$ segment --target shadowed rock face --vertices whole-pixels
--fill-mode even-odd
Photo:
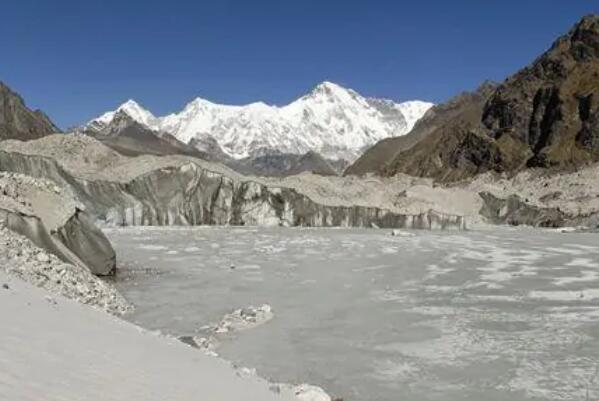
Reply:
[[[96,275],[111,275],[115,272],[116,264],[115,253],[106,237],[93,223],[82,209],[83,207],[72,198],[69,193],[52,183],[17,174],[1,173],[0,178],[0,225],[27,237],[35,244],[71,264],[86,268]]]
[[[252,175],[269,176],[287,176],[299,174],[306,172],[325,176],[330,175],[338,175],[339,173],[336,168],[340,162],[343,166],[343,161],[331,162],[335,163],[335,167],[318,153],[310,151],[303,155],[291,154],[266,155],[253,158],[248,158],[237,162],[237,167],[231,163],[227,163],[227,165],[243,173]]]
[[[518,161],[520,166],[561,167],[578,166],[587,162],[599,160],[596,138],[599,134],[598,118],[599,74],[599,15],[584,17],[569,33],[556,41],[551,48],[531,65],[506,80],[497,90],[489,100],[483,113],[482,122],[489,131],[489,135],[499,142],[506,136],[519,149]],[[502,149],[505,153],[510,150]]]
[[[5,139],[15,139],[26,140],[39,138],[54,133],[59,132],[59,130],[44,113],[38,110],[34,111],[27,108],[22,98],[8,87],[4,83],[0,82],[0,140]]]
[[[487,192],[483,192],[479,194],[484,201],[484,205],[480,212],[485,217],[491,222],[495,224],[526,225],[544,227],[562,227],[568,218],[565,214],[558,209],[554,208],[540,208],[528,204],[517,195],[513,195],[505,199],[498,198]]]
[[[436,124],[432,131],[419,131],[418,125],[407,137],[394,139],[397,143],[418,140],[404,145],[396,145],[399,150],[388,162],[392,150],[382,151],[380,164],[376,164],[376,149],[389,144],[381,143],[363,156],[363,165],[352,166],[347,173],[377,172],[387,176],[403,173],[434,178],[440,181],[453,181],[471,177],[482,172],[492,171],[513,173],[531,167],[539,167],[566,170],[599,160],[599,15],[591,15],[583,18],[570,32],[557,40],[551,48],[530,65],[509,78],[489,94],[468,99],[460,105],[455,113],[448,113],[441,124]]]
[[[490,224],[526,225],[536,227],[547,227],[551,228],[566,227],[599,227],[599,214],[595,212],[587,213],[568,213],[562,210],[558,207],[545,207],[534,205],[514,193],[506,198],[499,198],[488,192],[482,192],[478,194],[483,200],[483,206],[479,212]],[[560,196],[560,193],[550,195],[552,196]]]
[[[170,166],[154,170],[123,182],[117,181],[93,180],[78,178],[66,171],[52,159],[40,156],[1,151],[0,156],[0,169],[21,172],[37,177],[45,177],[70,188],[85,206],[88,213],[102,223],[110,225],[225,225],[273,225],[327,227],[339,226],[348,227],[369,227],[375,225],[379,227],[439,229],[464,229],[466,224],[464,218],[430,211],[415,215],[405,215],[374,207],[355,206],[351,207],[322,205],[313,201],[308,197],[291,188],[270,187],[253,181],[245,181],[203,168],[192,162],[177,166]]]
[[[150,154],[159,156],[180,154],[210,159],[208,155],[198,150],[192,146],[182,143],[169,134],[154,131],[142,125],[133,119],[124,112],[118,111],[110,124],[100,129],[88,128],[83,133],[93,137],[105,144],[107,146],[126,156],[135,156],[143,154]]]

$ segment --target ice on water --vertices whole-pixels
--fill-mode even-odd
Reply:
[[[131,319],[140,325],[178,335],[195,335],[202,326],[219,320],[235,309],[268,303],[276,312],[272,320],[253,329],[235,333],[222,340],[217,353],[241,365],[255,367],[258,373],[276,382],[312,383],[345,400],[394,401],[398,399],[456,401],[466,399],[505,400],[574,400],[599,399],[599,242],[595,235],[505,228],[492,231],[457,233],[413,232],[413,236],[394,236],[385,230],[313,229],[200,227],[143,230],[138,227],[108,232],[116,246],[125,279],[117,284],[137,308]]]

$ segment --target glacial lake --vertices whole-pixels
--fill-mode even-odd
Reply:
[[[411,231],[413,237],[390,236],[390,230],[204,227],[122,228],[106,230],[117,252],[120,271],[116,286],[137,308],[128,318],[140,326],[177,336],[197,335],[203,325],[219,322],[226,313],[251,305],[271,304],[275,318],[261,326],[223,336],[218,354],[240,366],[256,368],[258,374],[274,382],[309,383],[323,387],[328,393],[345,401],[440,401],[599,400],[599,234],[561,233],[544,230],[505,228],[487,231],[447,232]]]

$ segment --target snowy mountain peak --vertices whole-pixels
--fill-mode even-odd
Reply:
[[[195,109],[206,108],[214,106],[216,106],[216,104],[206,99],[199,97],[197,97],[187,104],[184,109]]]
[[[350,101],[359,95],[354,91],[350,89],[345,88],[337,84],[328,81],[324,81],[316,86],[309,94],[303,98],[325,98],[331,101],[336,101],[345,102]]]
[[[135,100],[129,99],[118,107],[116,110],[108,112],[93,120],[88,123],[97,126],[104,126],[109,124],[115,117],[118,112],[125,113],[136,121],[144,125],[149,126],[155,123],[156,117],[150,112],[138,104]]]
[[[276,153],[304,154],[314,150],[329,159],[343,159],[351,161],[357,158],[363,150],[384,138],[406,134],[433,104],[419,101],[398,103],[389,100],[366,98],[354,91],[325,80],[296,101],[284,106],[273,106],[260,102],[238,106],[217,104],[202,98],[197,98],[188,103],[181,112],[161,117],[156,117],[133,100],[127,101],[115,111],[106,113],[88,124],[109,124],[114,118],[116,112],[121,111],[151,129],[169,133],[184,143],[201,143],[207,140],[215,141],[228,156],[238,159]]]

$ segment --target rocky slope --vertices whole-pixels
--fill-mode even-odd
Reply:
[[[321,175],[340,175],[343,171],[345,163],[326,160],[320,154],[310,151],[303,155],[289,154],[276,154],[260,156],[253,158],[249,158],[233,162],[225,162],[224,164],[245,175],[251,175],[271,177],[280,177],[298,174],[306,172]]]
[[[80,268],[87,269],[96,275],[109,275],[114,273],[116,265],[115,253],[105,236],[93,223],[85,211],[85,207],[76,200],[68,187],[62,187],[53,182],[20,174],[1,172],[0,177],[0,225],[27,237],[38,246],[44,248],[64,261]]]
[[[476,121],[487,98],[497,85],[490,82],[486,82],[475,91],[462,93],[445,103],[436,105],[429,109],[409,133],[403,136],[384,139],[367,150],[351,165],[345,170],[344,175],[361,175],[369,173],[381,174],[387,171],[394,171],[399,169],[394,165],[394,160],[402,153],[408,150],[431,135],[436,132],[436,136],[445,136],[453,121],[459,120],[466,121],[472,120]],[[410,172],[415,175],[422,175],[417,170]]]
[[[506,80],[495,92],[485,107],[481,121],[495,142],[503,159],[502,167],[511,170],[525,166],[558,167],[579,166],[588,162],[599,160],[599,59],[599,15],[584,17],[568,34],[558,39],[550,49],[529,66]]]
[[[44,113],[38,110],[33,111],[28,108],[21,97],[2,82],[0,80],[0,140],[5,139],[17,139],[26,140],[39,138],[54,133],[59,132],[59,130],[49,119]]]
[[[16,277],[33,285],[43,288],[52,294],[63,296],[81,303],[93,306],[110,313],[119,315],[127,312],[132,308],[121,295],[111,286],[95,276],[86,268],[76,264],[66,263],[53,254],[37,246],[27,238],[0,226],[0,270],[12,277]]]
[[[353,160],[366,148],[382,138],[404,135],[432,104],[424,102],[407,102],[397,104],[388,100],[365,98],[354,91],[329,82],[324,82],[299,99],[283,107],[271,106],[259,102],[243,106],[218,105],[200,98],[189,103],[181,112],[163,117],[156,117],[133,101],[126,102],[115,111],[106,113],[88,123],[84,128],[98,130],[110,124],[118,112],[127,114],[144,126],[168,133],[187,144],[192,143],[202,151],[218,148],[226,155],[234,159],[241,159],[273,154],[289,154],[302,155],[310,151],[318,152],[327,159],[338,159]]]
[[[388,176],[400,173],[431,177],[441,181],[450,181],[468,178],[487,171],[508,172],[512,174],[530,167],[541,167],[564,171],[582,166],[599,160],[599,133],[597,100],[599,95],[599,15],[592,15],[583,18],[570,32],[557,40],[551,48],[530,65],[509,78],[492,92],[484,104],[480,105],[480,99],[474,98],[462,105],[462,111],[448,118],[443,126],[426,135],[415,144],[411,144],[387,161],[389,154],[382,155],[382,174]],[[377,162],[362,160],[362,165],[350,170],[359,172],[377,170],[371,166]]]
[[[180,154],[204,158],[208,160],[211,158],[209,154],[201,152],[193,146],[182,143],[169,134],[159,131],[155,131],[139,122],[124,111],[116,111],[108,124],[92,124],[75,132],[85,134],[95,138],[111,148],[124,155],[131,156],[135,156],[143,154],[159,155],[157,156]]]
[[[107,224],[118,225],[224,224],[243,225],[340,226],[364,226],[426,228],[464,228],[466,223],[464,217],[447,213],[443,210],[433,211],[428,208],[403,209],[394,207],[392,203],[350,196],[343,197],[330,194],[320,195],[316,192],[310,192],[312,175],[293,181],[242,176],[223,166],[184,156],[157,157],[148,155],[132,158],[121,156],[90,137],[77,135],[53,135],[32,142],[5,141],[0,144],[0,169],[25,173],[37,177],[45,177],[70,188],[94,218]]]

